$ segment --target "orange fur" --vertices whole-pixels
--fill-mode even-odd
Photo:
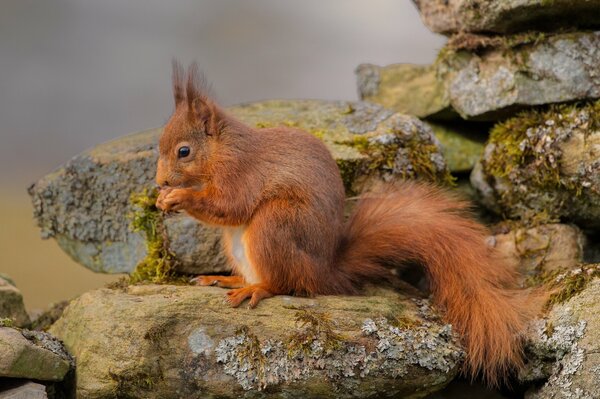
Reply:
[[[229,292],[229,302],[236,307],[249,297],[252,308],[263,298],[279,294],[313,295],[318,294],[358,294],[365,283],[391,281],[395,278],[391,270],[409,262],[421,264],[426,270],[435,302],[445,311],[445,317],[461,335],[467,350],[466,372],[473,376],[480,372],[488,383],[493,385],[522,363],[521,332],[530,313],[524,294],[515,291],[515,272],[499,261],[485,243],[486,229],[467,216],[468,204],[438,188],[420,183],[405,183],[384,187],[364,195],[348,222],[343,218],[344,190],[337,165],[322,142],[309,134],[293,128],[252,129],[228,115],[210,99],[196,83],[196,69],[192,67],[185,84],[181,67],[174,67],[174,91],[176,110],[166,126],[159,145],[160,155],[156,180],[162,188],[156,205],[165,211],[184,210],[200,221],[225,227],[225,249],[239,279],[219,280],[224,285],[243,282],[246,286]],[[182,146],[190,147],[190,154],[182,158],[177,154]],[[200,276],[198,283],[212,283],[215,278]]]

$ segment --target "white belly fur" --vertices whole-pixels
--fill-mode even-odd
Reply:
[[[257,284],[261,282],[254,268],[250,262],[246,254],[246,248],[244,240],[245,226],[234,228],[228,228],[228,232],[230,237],[231,254],[235,260],[238,273],[243,277],[248,284]]]

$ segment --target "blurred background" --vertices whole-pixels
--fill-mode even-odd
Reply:
[[[0,254],[0,271],[12,277],[24,295],[28,309],[45,308],[51,302],[66,299],[115,279],[111,276],[97,275],[71,261],[52,240],[42,242],[32,217],[32,210],[26,190],[29,185],[84,149],[125,134],[163,125],[172,110],[170,78],[171,58],[176,57],[185,63],[196,59],[212,84],[219,100],[224,105],[270,98],[307,98],[357,100],[354,70],[359,63],[369,62],[381,65],[399,62],[422,64],[432,62],[446,40],[424,28],[411,1],[403,0],[204,0],[102,0],[2,0],[0,17]]]

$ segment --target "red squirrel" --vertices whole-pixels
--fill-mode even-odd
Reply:
[[[194,281],[199,285],[213,285],[233,289],[227,293],[227,300],[235,308],[247,299],[252,309],[263,299],[278,295],[358,295],[366,283],[382,283],[393,278],[392,266],[399,267],[408,262],[417,262],[425,268],[435,303],[444,311],[446,321],[452,324],[461,336],[467,353],[465,372],[472,376],[481,375],[491,386],[504,379],[509,373],[523,364],[521,333],[531,313],[522,294],[516,291],[516,272],[495,257],[492,249],[486,245],[487,229],[468,216],[469,204],[444,190],[425,183],[405,182],[363,195],[348,220],[344,221],[345,191],[337,165],[324,144],[309,133],[292,127],[253,128],[232,117],[211,99],[198,81],[197,67],[193,64],[185,77],[181,66],[174,62],[173,81],[175,109],[160,138],[156,181],[160,188],[156,206],[164,211],[184,211],[201,222],[222,227],[225,250],[233,267],[233,276],[198,276]]]

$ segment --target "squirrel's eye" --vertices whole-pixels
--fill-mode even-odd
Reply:
[[[190,148],[187,146],[183,146],[178,149],[178,158],[184,158],[190,155]]]

